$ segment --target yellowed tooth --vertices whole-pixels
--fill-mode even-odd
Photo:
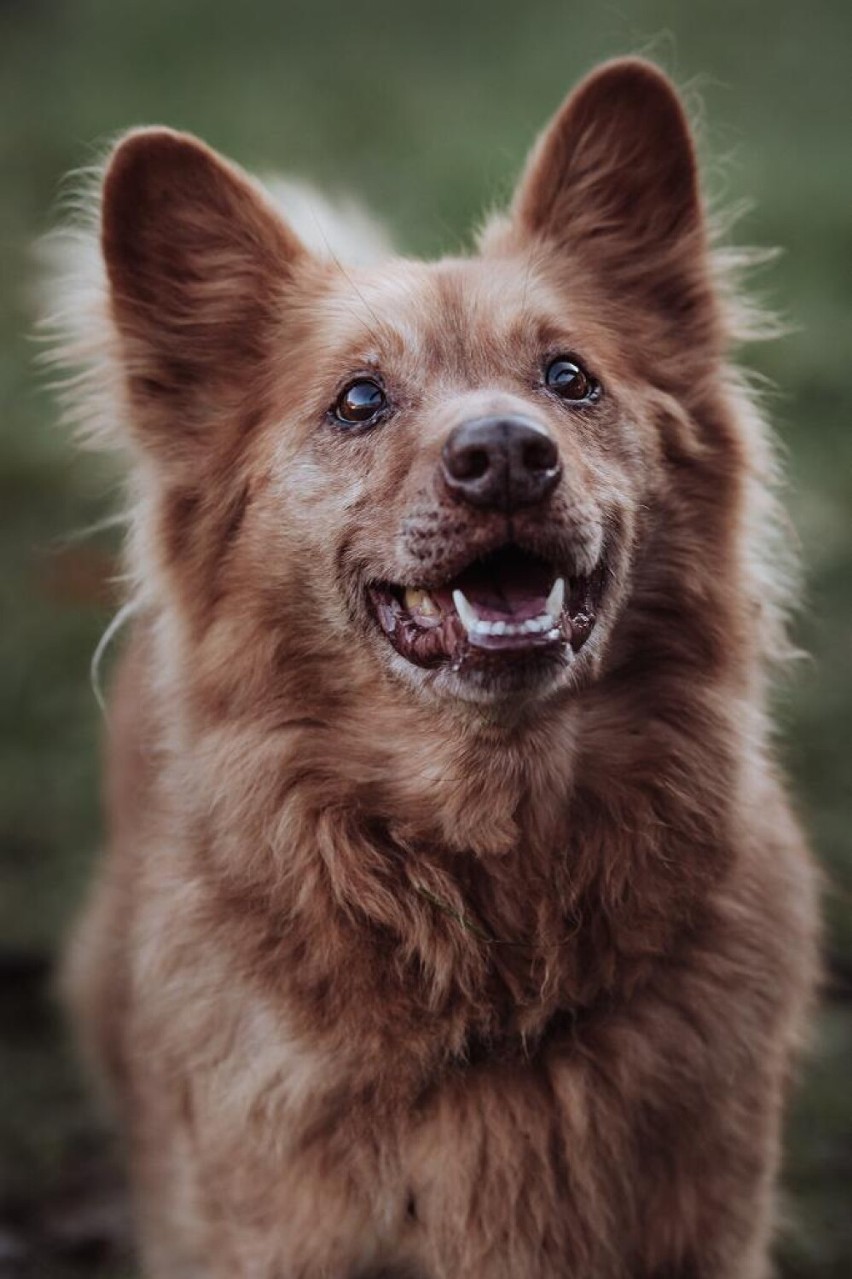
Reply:
[[[440,611],[428,592],[415,588],[406,588],[404,595],[404,603],[407,610],[418,612],[422,615],[431,617],[438,616]]]

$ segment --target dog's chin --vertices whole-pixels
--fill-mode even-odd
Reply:
[[[514,721],[522,708],[539,704],[564,689],[575,689],[587,681],[592,668],[590,643],[589,650],[580,658],[566,658],[561,654],[485,664],[468,664],[457,670],[446,666],[428,670],[416,667],[395,653],[390,653],[389,664],[394,677],[416,690],[418,695],[426,700],[444,703],[449,702],[487,709],[489,713]]]
[[[368,606],[392,673],[427,694],[481,704],[536,699],[577,683],[591,667],[599,633],[607,573],[602,563],[585,575],[512,545],[479,558],[444,580],[427,586],[373,580],[367,587]]]

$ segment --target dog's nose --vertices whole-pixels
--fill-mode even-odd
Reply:
[[[511,512],[521,507],[538,504],[553,490],[561,475],[561,464],[556,444],[545,428],[521,416],[491,416],[464,422],[452,430],[442,449],[442,468],[444,480],[451,493],[472,505]]]

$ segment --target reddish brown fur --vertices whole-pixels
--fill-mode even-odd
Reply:
[[[119,362],[135,467],[131,565],[138,587],[133,641],[113,693],[110,744],[111,856],[72,955],[70,984],[79,1018],[115,1088],[131,1151],[147,1274],[345,1279],[766,1279],[782,1095],[815,971],[812,872],[767,747],[764,676],[778,646],[760,421],[725,361],[732,319],[713,274],[685,117],[668,82],[648,64],[627,60],[598,70],[574,94],[536,148],[511,213],[485,230],[480,256],[428,265],[402,260],[346,271],[307,252],[256,188],[195,141],[159,130],[130,135],[112,156],[104,184],[102,239],[111,292],[110,350]],[[611,578],[602,615],[581,661],[540,686],[511,676],[496,690],[404,666],[368,617],[362,587],[372,578],[436,585],[505,536],[505,517],[455,505],[435,480],[441,442],[463,416],[518,407],[539,417],[558,439],[565,475],[546,513],[519,514],[513,532],[533,547],[547,539],[593,565],[604,541]],[[375,432],[348,438],[324,418],[345,377],[375,367],[396,389],[398,415]],[[560,348],[580,352],[606,388],[599,407],[572,415],[536,388],[541,359]]]

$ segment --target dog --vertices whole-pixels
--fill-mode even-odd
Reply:
[[[108,1086],[129,1155],[144,1274],[162,1279],[764,1279],[770,1274],[782,1108],[817,980],[816,876],[772,754],[767,688],[786,653],[788,535],[779,519],[770,433],[729,351],[752,321],[735,288],[735,256],[714,246],[684,107],[667,76],[648,62],[627,57],[598,67],[572,92],[534,147],[508,210],[488,219],[472,255],[425,263],[384,254],[376,236],[355,264],[330,240],[307,244],[268,191],[195,138],[158,127],[131,132],[114,147],[103,172],[96,237],[75,242],[86,283],[67,294],[59,358],[83,368],[71,396],[88,434],[122,446],[128,469],[130,634],[110,696],[107,760],[108,855],[69,954],[66,986],[83,1041]]]

